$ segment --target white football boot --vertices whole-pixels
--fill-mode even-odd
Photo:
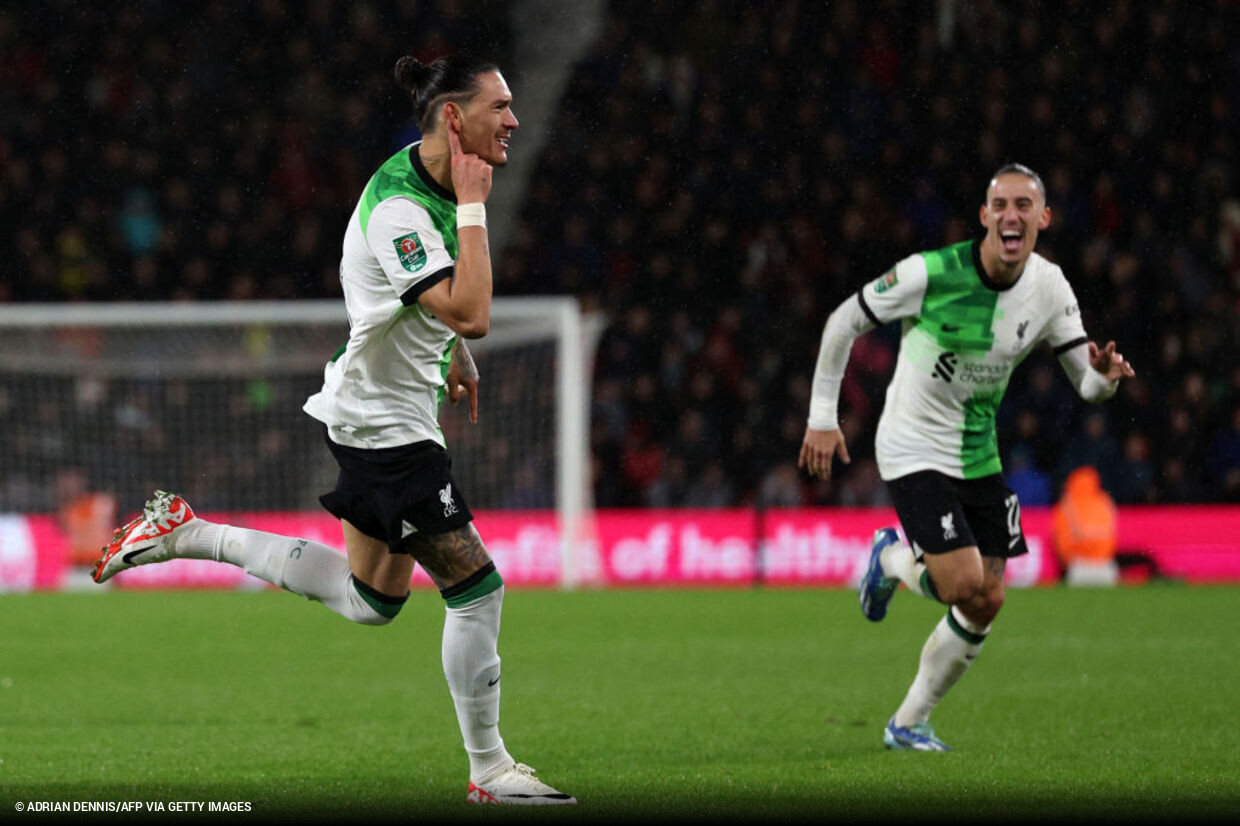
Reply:
[[[102,549],[102,555],[96,563],[92,575],[95,582],[102,583],[121,571],[140,565],[165,561],[176,556],[172,537],[195,522],[196,518],[188,503],[178,495],[157,489],[152,498],[145,503],[143,514],[117,530],[111,542]]]
[[[534,805],[570,805],[578,803],[576,798],[557,790],[534,777],[534,769],[524,764],[515,763],[508,768],[480,784],[475,784],[471,779],[467,792],[467,802],[481,804]]]

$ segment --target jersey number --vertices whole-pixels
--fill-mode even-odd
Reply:
[[[1021,533],[1020,512],[1020,507],[1017,495],[1013,494],[1005,498],[1005,504],[1007,511],[1007,519],[1009,536],[1014,539],[1020,537]]]

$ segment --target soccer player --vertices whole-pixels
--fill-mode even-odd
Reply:
[[[912,255],[841,303],[826,321],[815,371],[808,423],[797,463],[815,477],[829,479],[833,458],[850,461],[837,416],[838,394],[851,346],[857,336],[888,321],[902,319],[901,347],[876,434],[876,458],[908,543],[891,526],[878,529],[859,589],[862,612],[872,621],[882,620],[897,585],[950,606],[925,643],[915,679],[883,733],[887,748],[948,751],[929,723],[929,715],[978,654],[1004,601],[1005,560],[1027,552],[1018,500],[1002,477],[994,418],[1015,366],[1040,342],[1047,341],[1081,397],[1094,403],[1113,396],[1121,378],[1135,373],[1111,342],[1100,348],[1086,336],[1074,293],[1060,268],[1034,252],[1039,232],[1049,227],[1051,216],[1040,176],[1021,164],[1008,164],[991,178],[980,213],[984,238]]]
[[[348,556],[313,542],[198,519],[183,498],[160,490],[145,506],[144,515],[120,529],[97,563],[93,579],[101,583],[127,568],[177,557],[210,559],[243,567],[249,574],[324,605],[353,622],[383,626],[394,619],[407,599],[414,560],[430,575],[446,603],[441,659],[470,764],[468,802],[510,804],[574,804],[576,799],[543,783],[508,754],[498,729],[501,669],[497,648],[504,586],[472,521],[472,513],[453,478],[437,416],[445,392],[452,404],[467,395],[472,422],[477,420],[477,373],[463,339],[483,337],[489,330],[492,278],[485,210],[494,165],[505,165],[510,137],[518,126],[507,81],[493,63],[456,54],[425,65],[407,55],[396,62],[395,79],[409,92],[424,139],[398,151],[378,169],[366,186],[345,231],[340,273],[350,328],[349,340],[326,366],[323,387],[306,401],[304,411],[325,424],[327,445],[340,468],[336,488],[319,498],[324,507],[341,520]]]

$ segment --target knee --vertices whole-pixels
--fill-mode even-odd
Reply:
[[[994,621],[1002,607],[1005,599],[1002,588],[993,588],[989,589],[983,589],[970,598],[958,604],[960,611],[971,621],[982,626],[988,626]]]
[[[407,594],[404,598],[395,598],[389,597],[382,601],[367,601],[366,610],[359,612],[359,616],[353,618],[359,623],[372,626],[384,626],[390,624],[401,611],[408,598]]]
[[[953,577],[945,577],[943,582],[935,580],[934,584],[939,600],[945,604],[963,607],[980,599],[985,593],[984,579],[980,574],[975,577],[967,574]]]
[[[388,625],[399,614],[408,598],[409,594],[399,597],[395,597],[377,590],[351,574],[354,598],[349,601],[351,609],[348,614],[348,618],[361,624],[376,626]]]
[[[373,610],[350,618],[357,623],[370,626],[384,626],[390,624],[396,615],[390,616],[380,615]]]

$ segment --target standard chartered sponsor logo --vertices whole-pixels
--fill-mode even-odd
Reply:
[[[964,362],[960,367],[959,379],[964,382],[981,385],[985,384],[998,385],[1006,379],[1009,369],[1006,365],[996,364],[990,364],[982,362]]]
[[[938,358],[935,364],[933,372],[934,377],[941,379],[946,382],[950,383],[954,375],[958,358],[956,354],[952,352],[944,352]]]

